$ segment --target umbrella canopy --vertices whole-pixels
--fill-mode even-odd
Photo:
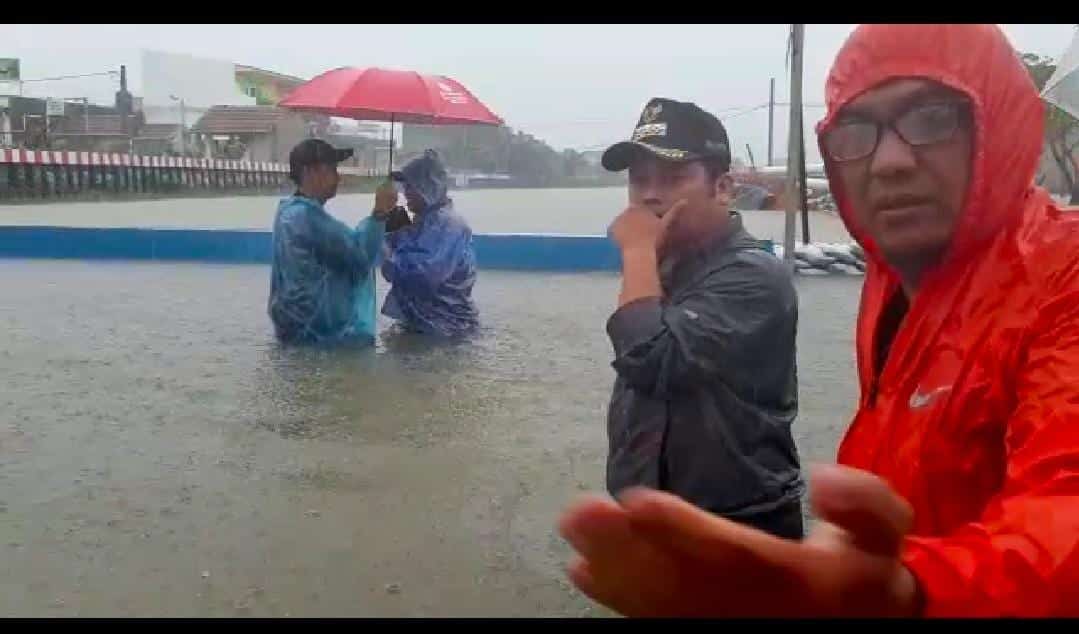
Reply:
[[[1070,45],[1059,61],[1055,73],[1047,80],[1042,93],[1042,98],[1046,101],[1069,113],[1073,117],[1079,119],[1079,32],[1077,32]]]
[[[504,122],[456,81],[442,76],[421,74],[416,72],[371,68],[352,68],[346,67],[329,71],[312,79],[294,90],[279,103],[281,107],[361,120],[385,121],[437,125],[472,124],[500,125]]]
[[[301,85],[286,96],[278,105],[284,108],[360,120],[384,121],[436,125],[500,125],[504,122],[458,82],[443,76],[422,74],[412,71],[391,70],[371,67],[365,68],[342,67],[322,74]],[[393,128],[391,124],[391,141],[388,169],[393,170]]]

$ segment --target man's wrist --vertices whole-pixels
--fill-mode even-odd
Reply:
[[[657,260],[656,250],[653,246],[641,244],[636,244],[621,247],[621,252],[624,259],[633,259],[639,261],[652,261]]]
[[[619,297],[619,307],[623,306],[636,300],[646,297],[658,297],[662,295],[662,290],[658,272],[658,259],[654,248],[631,247],[622,250],[622,274],[623,278],[622,291]]]

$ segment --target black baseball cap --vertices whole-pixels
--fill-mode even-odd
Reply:
[[[308,138],[296,145],[289,154],[290,176],[298,183],[304,167],[313,165],[326,164],[335,165],[353,156],[354,149],[337,149],[322,139]]]
[[[630,140],[617,143],[608,148],[603,155],[601,161],[604,168],[615,172],[627,169],[634,160],[644,152],[665,161],[684,162],[707,159],[719,159],[727,170],[730,164],[730,152],[727,132],[718,118],[691,102],[681,102],[664,98],[653,98],[645,106]]]

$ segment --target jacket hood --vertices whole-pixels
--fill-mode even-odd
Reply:
[[[423,155],[414,159],[407,164],[398,172],[393,173],[393,178],[406,183],[416,189],[424,200],[429,209],[437,208],[448,202],[448,174],[436,151],[428,148]]]
[[[932,80],[965,94],[971,101],[974,128],[971,177],[964,205],[944,264],[966,258],[1003,229],[1019,220],[1025,198],[1031,194],[1042,145],[1044,107],[1029,74],[1003,32],[995,25],[944,24],[920,25],[863,25],[855,29],[841,49],[827,79],[825,91],[827,114],[817,125],[818,142],[842,108],[863,93],[893,79],[912,78]],[[850,233],[865,249],[881,271],[894,277],[895,273],[883,261],[875,243],[856,222],[849,202],[836,177],[835,166],[820,149],[841,217]]]

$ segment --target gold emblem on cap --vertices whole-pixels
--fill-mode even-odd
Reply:
[[[688,152],[681,150],[664,148],[649,144],[642,143],[641,145],[646,146],[649,150],[662,157],[675,160],[680,160],[684,159],[688,156]]]
[[[662,112],[662,103],[658,103],[651,106],[647,106],[642,114],[641,119],[641,124],[648,124],[654,122]]]
[[[641,125],[636,128],[631,139],[633,141],[638,141],[643,138],[657,136],[665,136],[667,129],[667,123],[654,123]]]

